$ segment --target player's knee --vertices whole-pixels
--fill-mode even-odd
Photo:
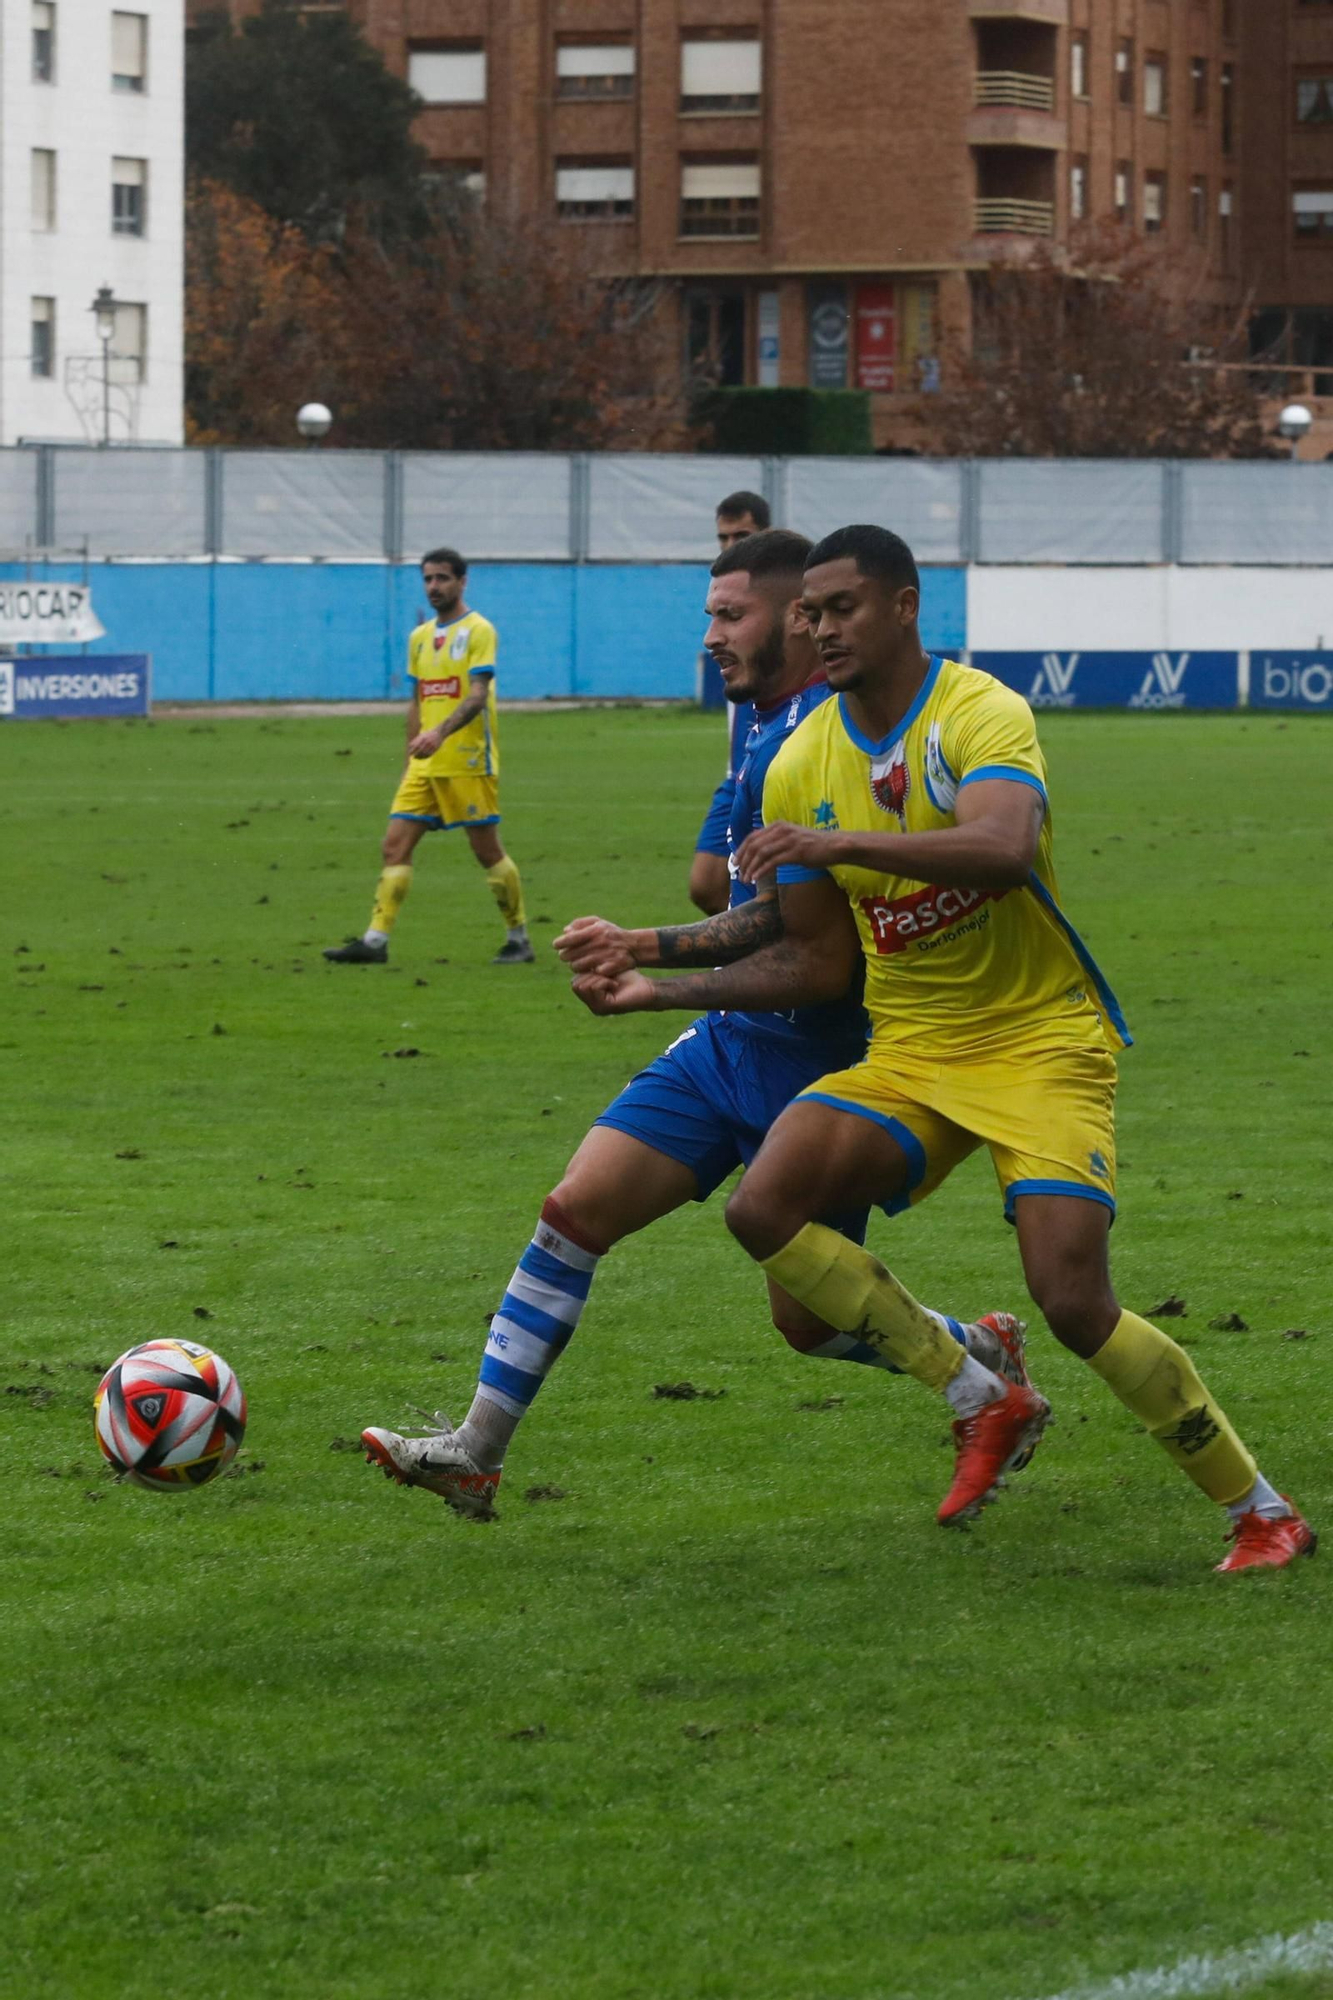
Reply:
[[[556,1205],[567,1220],[589,1244],[609,1248],[625,1232],[616,1215],[614,1200],[606,1189],[574,1167],[549,1194],[548,1200]]]
[[[1114,1298],[1099,1274],[1086,1274],[1076,1269],[1064,1269],[1047,1274],[1039,1274],[1029,1280],[1030,1292],[1056,1339],[1076,1353],[1094,1351],[1114,1325],[1118,1312]]]
[[[772,1322],[775,1329],[795,1352],[805,1354],[830,1338],[830,1330],[799,1311],[781,1307],[773,1311]]]
[[[752,1190],[748,1174],[731,1195],[725,1211],[726,1225],[739,1244],[755,1259],[762,1260],[775,1254],[796,1231],[792,1228],[784,1228],[783,1221],[771,1202],[765,1199],[760,1191]]]

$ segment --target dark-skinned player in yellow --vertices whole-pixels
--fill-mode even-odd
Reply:
[[[1230,1516],[1232,1547],[1219,1569],[1277,1568],[1315,1550],[1316,1536],[1293,1506],[1268,1483],[1182,1347],[1117,1301],[1109,1275],[1108,1234],[1114,1211],[1114,1050],[1130,1041],[1113,994],[1058,904],[1044,763],[1027,703],[987,674],[926,653],[918,633],[919,581],[910,549],[885,529],[856,525],[828,535],[809,555],[801,601],[833,695],[789,736],[765,780],[764,821],[735,857],[739,875],[801,888],[782,907],[784,938],[757,955],[713,972],[653,982],[640,972],[584,970],[575,988],[594,1012],[797,1005],[820,999],[848,904],[860,934],[872,1035],[866,1059],[809,1085],[779,1117],[727,1206],[728,1227],[771,1280],[824,1321],[874,1346],[953,1405],[957,1453],[954,1481],[938,1513],[942,1524],[968,1518],[1046,1422],[1046,1404],[1029,1386],[999,1381],[945,1336],[878,1259],[816,1219],[862,1203],[921,1201],[977,1146],[988,1147],[1031,1293],[1059,1341],[1087,1363],[1195,1484]]]

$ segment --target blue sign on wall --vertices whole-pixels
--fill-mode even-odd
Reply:
[[[0,659],[0,719],[72,718],[147,715],[150,707],[150,660],[147,654],[119,655],[64,655],[56,657]]]
[[[1251,657],[1250,702],[1252,707],[1333,711],[1333,651],[1253,653]]]
[[[1233,708],[1237,705],[1239,657],[1236,653],[1173,651],[1141,652],[976,652],[970,654],[973,665],[991,674],[1024,696],[1034,708],[1121,708],[1134,709]]]

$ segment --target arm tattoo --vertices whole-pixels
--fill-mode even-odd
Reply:
[[[784,930],[777,897],[757,898],[694,924],[657,930],[660,965],[695,966],[728,965],[780,940]]]
[[[749,957],[742,963],[654,983],[654,1011],[681,1009],[703,1011],[715,1008],[783,1011],[824,1001],[830,997],[816,973],[816,961],[808,945],[781,938],[756,957]]]

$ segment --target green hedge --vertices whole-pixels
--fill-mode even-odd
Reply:
[[[735,455],[868,454],[873,450],[869,394],[856,390],[824,390],[793,388],[730,388],[705,391],[696,401],[695,418],[708,436],[704,448]]]

